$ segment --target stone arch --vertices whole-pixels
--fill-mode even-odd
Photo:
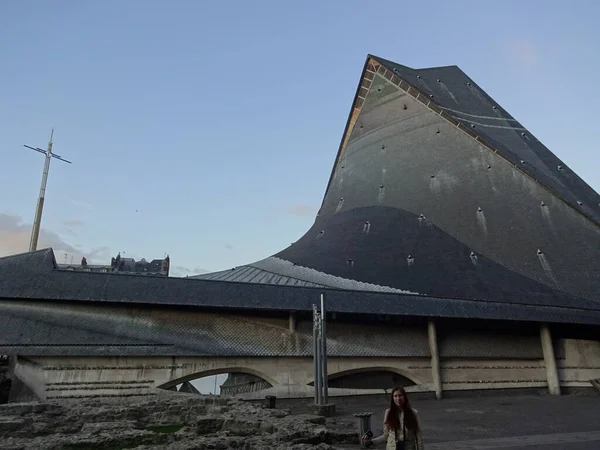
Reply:
[[[365,375],[369,374],[373,377],[379,376],[382,381],[385,377],[384,374],[395,374],[404,379],[390,384],[397,384],[407,387],[408,386],[425,384],[420,379],[413,374],[405,370],[396,367],[384,366],[370,366],[350,369],[330,374],[328,374],[328,386],[331,388],[343,388],[345,387],[357,389],[371,389],[375,388],[366,386],[361,388],[357,388],[356,384],[360,375]],[[347,384],[352,384],[352,386],[343,386],[343,379],[347,379]],[[368,385],[367,377],[362,381]],[[314,386],[314,380],[307,384]],[[390,385],[389,388],[393,387]]]
[[[214,375],[234,373],[245,373],[261,379],[271,386],[275,386],[277,382],[264,373],[248,367],[224,367],[220,368],[210,369],[191,373],[166,382],[155,387],[168,390],[179,384],[196,379]]]

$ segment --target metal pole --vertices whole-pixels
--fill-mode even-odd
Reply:
[[[322,327],[322,317],[319,324],[318,340],[318,344],[319,368],[319,386],[320,404],[324,404],[324,387],[325,381],[323,375],[323,349],[322,342],[323,344]]]
[[[322,351],[321,342],[321,316],[319,312],[317,315],[317,352],[316,356],[318,367],[317,385],[318,393],[318,403],[319,405],[323,404],[322,387],[323,387],[322,372],[322,360],[321,349]]]
[[[322,389],[323,393],[322,396],[324,405],[328,403],[328,381],[327,358],[327,345],[326,322],[325,297],[322,293],[320,298],[321,302],[321,341],[322,346],[321,350],[322,366]]]
[[[38,241],[42,215],[47,181],[51,157],[52,157],[52,150],[53,128],[52,130],[50,140],[47,147],[44,168],[38,201],[37,203],[35,217],[30,242],[29,251],[31,252],[36,251]]]
[[[320,372],[319,368],[318,347],[318,313],[317,306],[313,304],[313,357],[314,379],[314,403],[318,405],[320,401],[319,388],[319,384]]]

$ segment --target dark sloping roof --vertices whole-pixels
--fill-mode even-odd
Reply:
[[[386,315],[494,319],[524,321],[600,325],[600,309],[592,305],[576,304],[560,307],[542,303],[519,303],[470,300],[375,292],[214,281],[179,278],[146,277],[142,275],[76,272],[56,270],[51,248],[32,253],[0,258],[0,299],[22,299],[75,302],[122,303],[145,305],[164,305],[216,309],[228,309],[258,311],[311,311],[313,304],[317,303],[321,293],[326,292],[327,310],[332,312],[362,315]]]
[[[275,255],[279,259],[337,277],[405,290],[429,296],[568,306],[587,304],[595,309],[600,304],[600,227],[595,210],[599,196],[575,175],[569,175],[565,165],[455,66],[416,70],[375,57],[369,57],[366,62],[325,196],[315,222],[309,231],[293,244]]]
[[[24,253],[0,257],[0,287],[4,283],[11,279],[19,279],[30,273],[49,273],[55,270],[58,266],[55,259],[54,252],[49,248],[32,252]]]
[[[600,196],[583,180],[518,121],[495,101],[457,66],[438,67],[422,69],[413,69],[376,56],[371,57],[400,77],[407,83],[423,93],[452,117],[469,127],[485,141],[492,145],[501,155],[521,170],[542,184],[581,213],[600,224]]]
[[[189,278],[198,279],[225,281],[242,282],[279,285],[296,286],[325,287],[325,285],[313,283],[299,278],[286,276],[281,274],[271,272],[257,267],[253,264],[249,264],[231,269],[192,276]]]
[[[366,291],[392,292],[410,294],[418,293],[370,283],[359,282],[350,278],[337,277],[330,274],[298,265],[276,257],[270,257],[260,261],[224,271],[197,275],[189,278],[210,280],[229,281],[294,286],[337,288],[351,290]]]

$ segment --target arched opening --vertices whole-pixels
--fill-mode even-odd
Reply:
[[[395,386],[401,386],[406,387],[418,384],[397,370],[398,369],[382,367],[356,369],[333,374],[328,377],[328,387],[333,388],[359,390],[390,390]],[[314,387],[314,381],[308,384]]]
[[[191,394],[214,395],[234,396],[261,391],[273,387],[273,382],[263,375],[258,373],[254,370],[242,368],[232,368],[228,369],[219,369],[193,374],[171,381],[158,387],[167,390]]]

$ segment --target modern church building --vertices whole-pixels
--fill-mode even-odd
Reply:
[[[106,396],[121,396],[126,385],[134,395],[151,395],[155,387],[168,388],[199,376],[232,372],[229,391],[249,398],[271,394],[288,397],[312,396],[312,305],[325,292],[328,315],[328,380],[331,396],[381,392],[399,383],[414,391],[434,392],[439,399],[445,391],[538,387],[556,395],[566,388],[592,388],[591,380],[600,378],[600,196],[461,70],[455,66],[414,70],[375,56],[367,56],[320,210],[311,229],[291,246],[266,259],[229,270],[182,279],[99,273],[68,272],[58,268],[50,250],[0,259],[0,352],[19,355],[14,370],[23,391],[33,390],[38,398],[93,396],[89,386]]]

